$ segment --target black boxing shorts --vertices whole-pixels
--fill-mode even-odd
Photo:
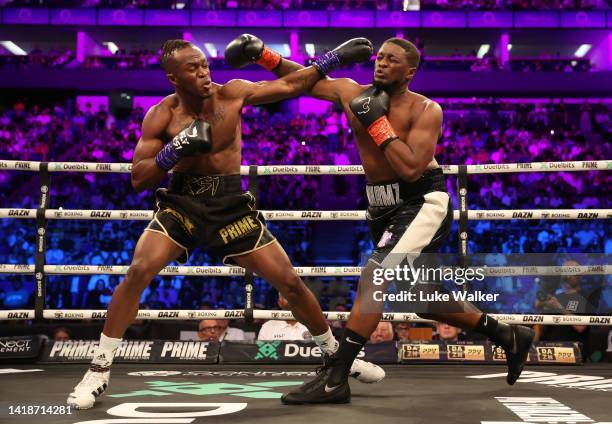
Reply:
[[[441,168],[425,171],[418,180],[411,182],[400,180],[366,185],[366,192],[369,204],[366,216],[369,228],[375,247],[369,260],[384,268],[393,268],[408,259],[409,255],[414,258],[421,254],[437,252],[449,235],[453,219],[452,203],[446,188],[445,180]]]
[[[267,229],[264,218],[261,213],[255,209],[255,197],[249,192],[243,192],[240,175],[207,176],[173,173],[168,189],[157,189],[156,194],[156,210],[153,218],[145,230],[162,233],[185,251],[177,260],[184,264],[195,247],[201,247],[213,255],[222,258],[224,264],[234,264],[233,257],[252,252],[277,240]]]

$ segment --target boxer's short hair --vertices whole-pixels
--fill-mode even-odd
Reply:
[[[406,53],[406,57],[409,65],[412,67],[418,68],[420,60],[420,53],[417,47],[411,42],[401,38],[397,38],[396,37],[387,39],[384,43],[392,43],[397,45],[403,48]]]
[[[161,66],[164,70],[169,71],[170,66],[173,56],[175,52],[184,48],[193,46],[193,43],[186,40],[180,39],[172,39],[165,42],[162,48],[162,53],[160,57],[159,62]]]

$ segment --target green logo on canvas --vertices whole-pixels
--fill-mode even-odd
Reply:
[[[273,399],[280,398],[282,394],[271,389],[279,387],[302,385],[303,381],[270,381],[247,384],[215,383],[201,384],[190,382],[148,381],[146,383],[150,388],[143,390],[139,390],[121,394],[114,394],[109,396],[119,398],[137,396],[169,396],[175,394],[183,394],[199,396],[226,395],[241,397],[263,399]]]

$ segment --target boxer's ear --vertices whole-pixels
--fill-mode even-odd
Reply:
[[[166,75],[171,84],[175,85],[177,84],[175,75],[172,73],[166,73]]]

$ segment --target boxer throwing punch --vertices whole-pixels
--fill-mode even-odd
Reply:
[[[316,299],[295,272],[285,252],[266,227],[261,213],[256,210],[252,193],[242,191],[240,174],[241,154],[240,116],[244,105],[271,103],[293,96],[311,88],[315,82],[334,68],[367,60],[372,55],[372,47],[368,39],[351,39],[310,66],[279,80],[254,83],[244,80],[233,80],[223,85],[212,82],[207,59],[199,48],[185,40],[169,40],[164,45],[160,62],[175,91],[149,110],[142,123],[142,134],[134,153],[131,180],[136,191],[157,187],[170,170],[174,171],[167,189],[158,189],[156,193],[156,211],[152,220],[138,241],[131,264],[125,277],[113,294],[98,348],[89,369],[68,398],[67,403],[79,409],[92,408],[96,398],[106,390],[114,354],[126,329],[137,315],[141,293],[154,277],[172,260],[185,262],[194,248],[200,246],[229,263],[236,264],[252,271],[271,283],[288,302],[295,317],[306,326],[324,352],[335,352],[337,346]],[[385,375],[381,368],[360,361],[357,375],[364,381],[378,381]],[[250,60],[236,48],[228,61],[233,64]],[[270,57],[261,63],[273,68],[275,59]]]
[[[369,203],[367,218],[371,233],[376,247],[361,274],[356,298],[339,349],[326,363],[315,379],[282,397],[282,402],[288,404],[327,403],[344,403],[350,401],[350,389],[347,379],[352,362],[364,345],[380,320],[383,306],[382,302],[373,302],[373,291],[381,289],[373,284],[374,270],[382,268],[391,268],[408,259],[413,260],[423,254],[437,252],[449,235],[453,213],[443,174],[434,156],[437,141],[441,134],[442,110],[438,103],[407,89],[418,68],[420,55],[416,46],[404,39],[392,38],[385,41],[377,53],[372,84],[362,85],[348,78],[322,79],[309,91],[313,97],[341,103],[353,130],[368,183],[366,190]],[[441,310],[419,314],[420,316],[484,334],[506,351],[508,369],[507,382],[512,386],[520,376],[534,336],[533,331],[528,327],[504,324],[483,313],[470,303],[451,301]],[[304,67],[283,58],[281,64],[273,70],[280,77],[299,71]],[[420,289],[438,291],[438,285],[421,282]],[[273,54],[266,52],[262,56]]]

